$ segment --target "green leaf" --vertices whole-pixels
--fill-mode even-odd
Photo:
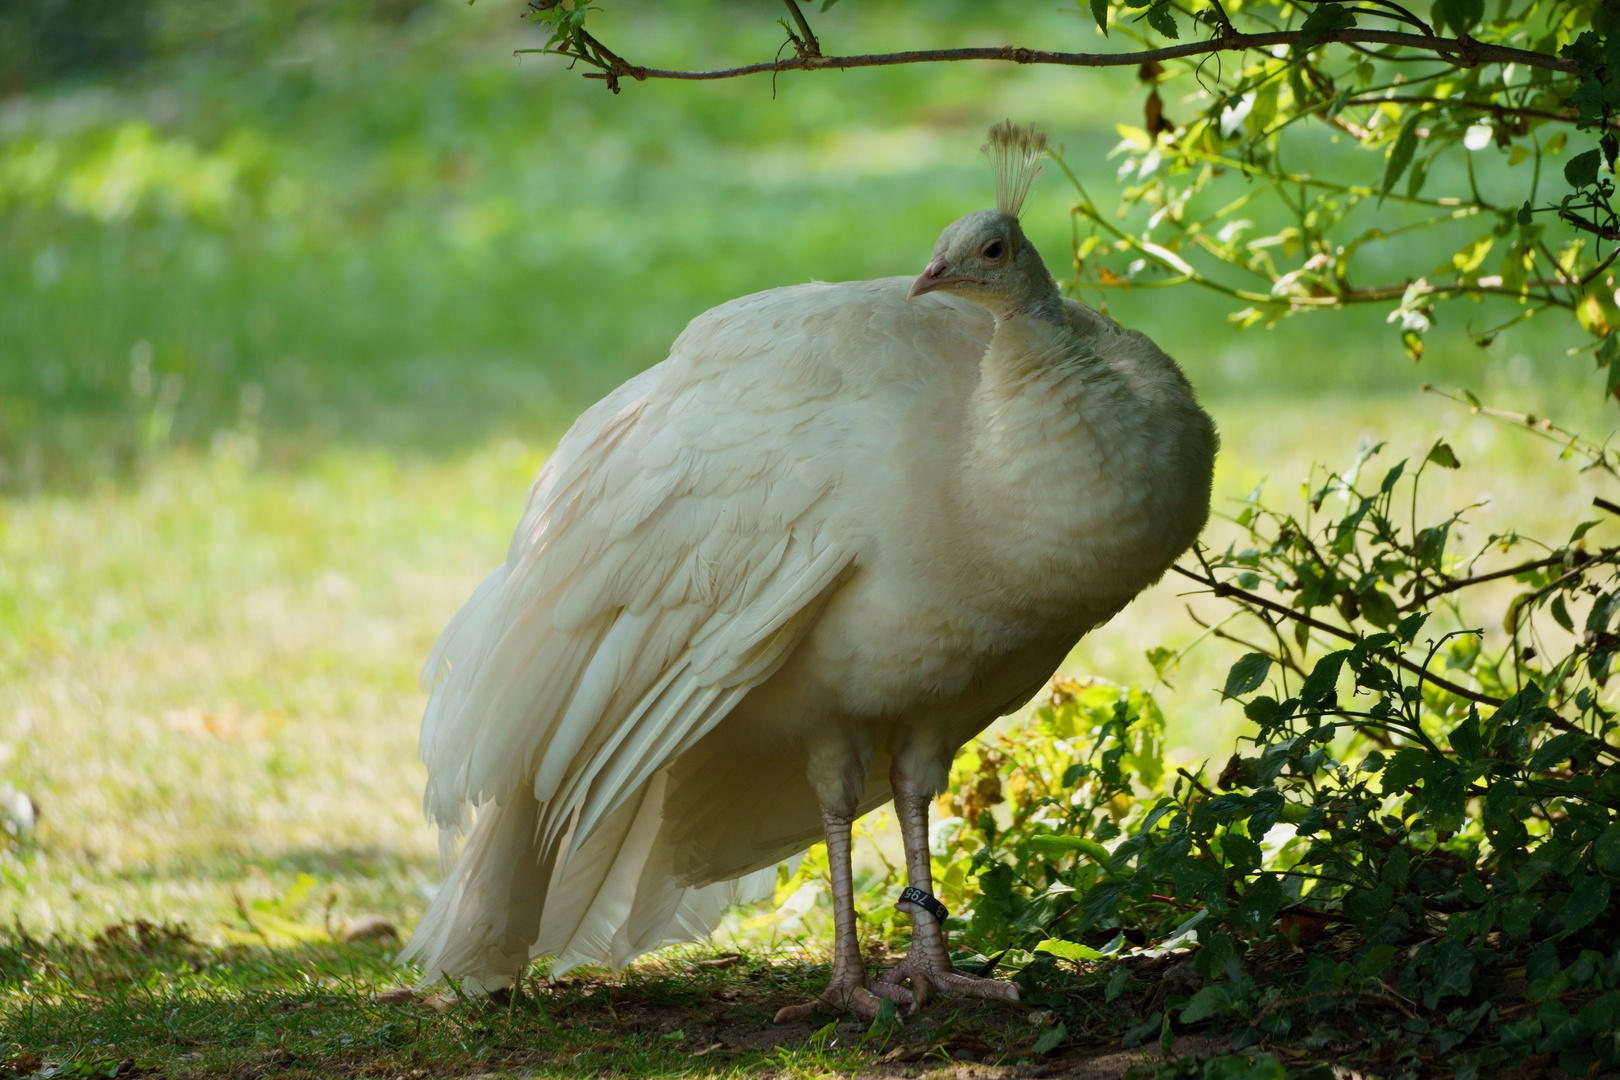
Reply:
[[[1545,771],[1565,762],[1587,741],[1588,736],[1580,732],[1565,732],[1543,743],[1537,750],[1531,759],[1528,766],[1531,771]]]
[[[1268,1054],[1259,1055],[1251,1062],[1247,1054],[1228,1054],[1211,1057],[1206,1064],[1202,1074],[1205,1080],[1284,1080],[1287,1072],[1276,1056]]]
[[[1230,1005],[1230,992],[1227,987],[1219,984],[1211,984],[1197,991],[1180,1014],[1179,1019],[1182,1024],[1193,1024],[1226,1011]]]
[[[1460,467],[1460,462],[1451,446],[1443,440],[1439,440],[1433,446],[1426,457],[1426,461],[1431,462],[1448,469],[1456,469]]]
[[[1106,847],[1094,840],[1086,837],[1050,834],[1031,837],[1025,842],[1032,852],[1049,856],[1059,856],[1072,852],[1079,852],[1083,853],[1099,864],[1106,865],[1111,861],[1113,855]]]
[[[1325,701],[1334,690],[1343,664],[1350,655],[1350,650],[1342,650],[1325,655],[1319,659],[1301,686],[1300,701],[1309,708]]]
[[[1396,627],[1396,632],[1403,643],[1411,644],[1426,622],[1429,616],[1429,612],[1417,612],[1400,620]]]
[[[1261,848],[1252,839],[1230,831],[1222,839],[1224,853],[1227,859],[1238,873],[1245,874],[1259,867],[1263,856]]]
[[[1387,968],[1396,955],[1396,949],[1390,944],[1381,944],[1370,948],[1357,965],[1358,974],[1368,977],[1373,977],[1378,975]]]
[[[1160,2],[1148,10],[1146,20],[1150,26],[1164,36],[1174,40],[1179,39],[1179,30],[1173,15],[1173,8],[1169,2]]]
[[[1090,11],[1100,30],[1106,38],[1108,31],[1108,9],[1107,0],[1090,0]]]
[[[1253,691],[1262,685],[1272,663],[1271,658],[1263,654],[1251,652],[1239,659],[1229,671],[1222,694],[1224,698],[1230,699]]]
[[[1537,1046],[1538,1052],[1554,1052],[1569,1047],[1585,1035],[1584,1025],[1556,1000],[1547,1000],[1542,1003],[1537,1012],[1537,1018],[1541,1024],[1542,1034]]]
[[[1276,912],[1281,906],[1284,899],[1281,886],[1276,876],[1271,873],[1263,873],[1249,887],[1238,905],[1234,921],[1253,933],[1263,935],[1270,927]]]
[[[1476,967],[1476,961],[1471,952],[1460,942],[1444,941],[1436,948],[1428,959],[1432,967],[1432,975],[1422,981],[1425,1008],[1434,1009],[1448,996],[1466,997],[1472,990],[1473,973]]]
[[[1563,595],[1554,596],[1550,606],[1551,612],[1556,622],[1567,632],[1573,632],[1573,622],[1568,612]]]
[[[1532,215],[1531,202],[1527,199],[1521,208],[1518,210],[1516,220],[1519,226],[1528,226],[1532,221]]]
[[[1380,203],[1388,194],[1412,161],[1418,143],[1417,126],[1420,118],[1420,113],[1415,112],[1408,117],[1391,149],[1380,193]],[[1324,4],[1313,12],[1313,16],[1328,6]]]
[[[1382,629],[1387,629],[1395,625],[1398,619],[1398,610],[1392,599],[1386,594],[1376,588],[1371,588],[1358,596],[1362,616],[1369,622]]]
[[[1066,1027],[1062,1022],[1042,1031],[1033,1048],[1034,1052],[1040,1054],[1047,1054],[1059,1047],[1068,1038],[1068,1032]]]
[[[1483,740],[1476,712],[1471,708],[1469,714],[1462,723],[1453,729],[1450,735],[1450,743],[1454,753],[1465,762],[1470,763],[1478,760],[1483,750]]]
[[[1356,23],[1354,14],[1347,4],[1325,0],[1312,9],[1302,25],[1295,49],[1295,55],[1304,53],[1325,37],[1337,31],[1354,27]]]
[[[1601,162],[1601,150],[1594,149],[1573,157],[1564,167],[1564,176],[1571,186],[1578,189],[1595,183]]]
[[[1431,11],[1431,17],[1438,26],[1449,26],[1453,32],[1459,35],[1465,34],[1484,17],[1484,0],[1437,0]]]
[[[1611,893],[1610,883],[1604,877],[1582,874],[1572,882],[1573,887],[1571,895],[1563,911],[1565,925],[1561,936],[1568,936],[1587,926],[1607,908]]]
[[[1039,943],[1034,951],[1045,952],[1063,959],[1078,962],[1105,959],[1105,954],[1089,946],[1056,938],[1047,938]]]
[[[1402,791],[1417,781],[1428,761],[1426,753],[1419,748],[1407,746],[1401,749],[1394,755],[1384,769],[1382,779],[1382,795],[1388,796]]]
[[[1123,966],[1117,966],[1105,987],[1105,1003],[1111,1003],[1123,993],[1130,979],[1130,970]]]

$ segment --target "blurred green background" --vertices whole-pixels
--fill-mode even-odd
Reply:
[[[0,857],[0,918],[52,931],[136,916],[228,924],[238,896],[276,896],[303,872],[331,885],[341,907],[415,920],[436,877],[434,840],[419,816],[415,669],[448,616],[504,550],[529,480],[573,414],[632,373],[658,360],[687,319],[729,297],[791,283],[917,273],[945,223],[990,201],[989,177],[977,150],[989,121],[1039,120],[1101,204],[1116,200],[1116,123],[1139,123],[1144,94],[1130,74],[975,64],[689,83],[627,83],[617,97],[549,58],[513,54],[542,40],[513,0],[221,0],[207,5],[177,0],[14,0],[0,9],[0,785],[28,793],[41,811],[36,830],[15,828]],[[1316,459],[1345,465],[1365,440],[1390,439],[1390,458],[1418,454],[1445,433],[1471,468],[1441,479],[1440,499],[1491,501],[1469,519],[1476,537],[1527,521],[1561,534],[1584,514],[1593,489],[1548,447],[1417,393],[1424,380],[1543,412],[1599,437],[1611,427],[1577,330],[1545,318],[1476,349],[1465,330],[1495,322],[1507,308],[1445,309],[1420,367],[1407,360],[1382,308],[1289,319],[1273,329],[1233,330],[1225,299],[1182,289],[1110,294],[1110,313],[1150,333],[1181,360],[1226,434],[1217,497],[1240,496],[1264,479],[1291,493]],[[844,51],[1008,41],[1074,50],[1108,47],[1075,5],[847,0],[816,20],[826,46]],[[771,5],[610,3],[600,31],[637,61],[690,64],[771,56],[782,42]],[[1116,681],[1152,681],[1142,650],[1198,635],[1168,583],[1081,646],[1069,668]],[[1223,654],[1194,654],[1159,692],[1184,762],[1225,757],[1242,718],[1213,697]],[[1050,169],[1025,217],[1059,279],[1069,271],[1071,189]],[[1471,232],[1427,234],[1375,256],[1394,275],[1444,260]],[[1383,164],[1348,154],[1321,135],[1298,165],[1369,183]],[[1169,96],[1172,116],[1201,107]]]

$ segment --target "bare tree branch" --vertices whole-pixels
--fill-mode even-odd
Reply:
[[[799,70],[847,69],[975,60],[1094,68],[1134,66],[1214,53],[1296,45],[1302,36],[1300,30],[1248,34],[1228,31],[1213,39],[1135,52],[1109,53],[1068,53],[1009,46],[921,50],[842,56],[800,55],[727,68],[707,70],[660,69],[630,64],[581,32],[595,55],[552,48],[516,50],[520,53],[553,53],[589,63],[602,69],[585,75],[617,84],[620,78],[706,81]],[[1482,63],[1510,63],[1578,75],[1577,62],[1552,55],[1479,42],[1469,38],[1446,38],[1399,32],[1351,28],[1316,37],[1311,47],[1333,43],[1363,43],[1410,48],[1467,68]]]

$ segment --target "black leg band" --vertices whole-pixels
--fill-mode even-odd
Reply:
[[[914,904],[933,915],[937,922],[943,925],[948,915],[948,909],[933,895],[916,887],[908,886],[902,890],[899,897],[900,901]]]

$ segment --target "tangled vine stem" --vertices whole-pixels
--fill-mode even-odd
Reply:
[[[800,55],[727,68],[706,70],[662,69],[631,64],[602,46],[595,38],[580,29],[578,36],[587,49],[578,52],[552,48],[516,50],[520,53],[548,53],[586,62],[601,69],[584,77],[607,80],[615,88],[620,78],[706,81],[800,70],[846,69],[974,60],[1096,68],[1142,65],[1219,52],[1238,51],[1298,45],[1302,31],[1255,33],[1225,32],[1215,38],[1149,50],[1115,53],[1070,53],[1009,46],[937,49],[840,56]],[[1576,61],[1558,56],[1479,42],[1471,38],[1455,38],[1368,29],[1349,29],[1311,36],[1308,46],[1338,43],[1398,46],[1427,52],[1466,68],[1482,63],[1511,63],[1573,74],[1580,73]]]

